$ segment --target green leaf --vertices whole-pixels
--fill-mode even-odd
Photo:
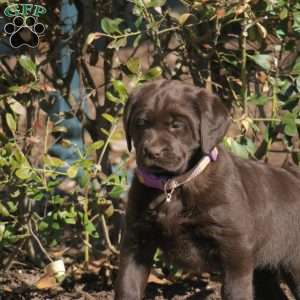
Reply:
[[[61,229],[60,228],[60,224],[57,222],[53,222],[51,225],[52,229],[57,230]]]
[[[112,83],[115,90],[118,94],[119,96],[123,98],[128,96],[127,90],[123,82],[119,80],[112,80]]]
[[[121,32],[119,28],[119,26],[124,20],[119,18],[113,19],[111,19],[106,17],[101,20],[101,27],[104,32],[111,35],[115,33],[117,33],[121,34]]]
[[[139,58],[130,58],[126,65],[129,71],[134,74],[139,74],[140,72],[141,66]]]
[[[107,218],[110,218],[114,213],[114,209],[113,205],[110,205],[105,209],[104,214]]]
[[[298,11],[294,11],[293,14],[293,26],[292,26],[295,32],[300,32],[300,10],[296,10]]]
[[[109,131],[105,130],[107,129],[101,128],[100,127],[100,131],[107,136],[111,135],[110,134]]]
[[[6,217],[10,216],[10,214],[6,207],[0,202],[0,216],[2,216]]]
[[[0,225],[0,243],[2,241],[4,236],[5,230],[5,225],[6,224],[2,223]]]
[[[294,136],[298,133],[296,121],[296,115],[290,112],[288,112],[283,116],[282,121],[283,125],[284,123],[284,133],[289,136]]]
[[[280,12],[279,17],[281,20],[282,20],[287,18],[288,16],[288,9],[285,7],[284,6]]]
[[[120,186],[114,186],[110,193],[108,194],[113,198],[120,198],[121,194],[124,192],[124,188]]]
[[[90,177],[89,173],[84,170],[83,169],[82,174],[79,178],[79,184],[81,188],[83,188],[87,186],[87,185],[90,181]]]
[[[22,167],[15,172],[17,173],[15,173],[18,178],[22,180],[26,180],[31,177],[32,173],[31,174],[31,169],[27,167]]]
[[[250,102],[256,105],[261,106],[265,105],[268,102],[269,98],[268,96],[261,96],[259,97],[253,96],[249,98],[249,102]]]
[[[116,39],[109,43],[109,45],[107,47],[111,49],[115,49],[119,50],[118,49],[126,46],[127,44],[127,37],[124,37]]]
[[[85,225],[84,227],[86,232],[90,234],[91,234],[96,231],[96,228],[94,224],[90,221],[88,221]]]
[[[39,230],[39,231],[43,231],[47,229],[49,226],[49,224],[47,222],[43,221],[41,221],[38,226]]]
[[[143,77],[144,80],[152,80],[157,78],[161,76],[162,72],[162,69],[159,67],[154,67],[149,70],[148,71]]]
[[[293,74],[291,75],[300,75],[300,57],[298,57],[294,65],[291,73]]]
[[[52,167],[60,167],[64,166],[65,162],[62,160],[56,157],[53,157],[49,155],[45,155],[44,159],[44,163]]]
[[[112,102],[115,103],[119,103],[121,102],[119,98],[115,97],[112,93],[108,91],[106,94],[107,99]]]
[[[66,224],[76,225],[74,224],[76,224],[76,218],[65,218],[65,220],[64,220]]]
[[[248,55],[248,57],[252,60],[258,65],[265,70],[269,70],[271,69],[271,65],[272,57],[271,55],[263,54],[257,54],[253,55]]]
[[[67,173],[68,177],[73,178],[75,178],[77,175],[79,167],[76,165],[72,165],[72,166],[68,168]]]
[[[245,159],[249,158],[249,154],[247,150],[247,145],[242,145],[233,139],[234,138],[229,137],[225,137],[224,139],[224,143],[225,147],[235,154],[236,155],[240,157]]]
[[[134,49],[135,48],[139,45],[142,37],[141,33],[139,36],[138,34],[134,40],[133,45]]]
[[[62,133],[66,133],[68,131],[66,127],[62,126],[55,126],[52,130],[53,133],[58,133],[58,132]]]
[[[9,98],[8,101],[7,101],[9,105],[13,112],[19,115],[25,115],[26,113],[26,108],[17,101],[15,99],[11,98]]]
[[[86,151],[88,155],[92,153],[97,150],[98,150],[103,147],[104,143],[104,141],[102,140],[98,140],[100,141],[97,141],[91,144],[86,147]]]
[[[186,14],[182,14],[178,17],[177,21],[178,19],[178,22],[182,25],[188,20],[191,15],[191,13],[184,13]]]
[[[104,119],[111,123],[114,123],[115,119],[113,116],[107,113],[103,113],[102,116]]]
[[[19,59],[19,62],[20,64],[23,68],[24,69],[33,75],[36,80],[37,78],[37,68],[36,64],[32,61],[30,57],[26,55],[21,55]]]
[[[6,122],[8,126],[12,133],[15,133],[16,131],[16,122],[12,114],[8,113],[6,113],[5,118],[6,118]]]
[[[166,0],[152,0],[150,1],[144,5],[148,8],[157,7],[159,7],[163,6],[166,2]]]

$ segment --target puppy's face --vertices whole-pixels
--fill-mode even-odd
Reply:
[[[184,172],[194,164],[204,153],[209,153],[214,146],[223,138],[228,126],[228,118],[226,110],[222,104],[216,96],[209,94],[206,90],[183,84],[178,81],[159,80],[144,85],[132,94],[125,108],[124,122],[129,149],[130,151],[132,141],[136,150],[137,162],[138,166],[157,174],[179,174]]]

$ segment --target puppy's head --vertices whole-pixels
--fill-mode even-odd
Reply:
[[[201,88],[184,84],[179,81],[165,80],[160,80],[145,84],[140,88],[133,92],[128,101],[125,108],[124,119],[124,124],[129,152],[133,143],[136,150],[137,164],[151,172],[159,174],[179,174],[184,172],[189,168],[202,156],[209,153],[223,138],[229,126],[229,118],[227,110],[218,97]]]

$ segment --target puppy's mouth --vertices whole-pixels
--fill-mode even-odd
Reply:
[[[183,168],[183,164],[181,160],[175,160],[175,158],[172,162],[166,161],[159,162],[146,159],[141,159],[143,160],[137,160],[137,162],[138,166],[153,174],[160,176],[165,176],[169,177],[177,175],[181,173],[182,173]]]
[[[142,168],[151,173],[158,176],[163,176],[170,177],[176,175],[176,172],[172,171],[169,170],[162,167],[157,166],[153,165],[155,166],[142,166]]]

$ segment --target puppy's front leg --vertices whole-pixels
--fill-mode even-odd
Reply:
[[[253,265],[251,260],[249,257],[241,255],[235,255],[228,257],[224,264],[224,281],[222,289],[222,296],[224,300],[254,300],[253,291]]]
[[[156,248],[152,245],[144,244],[143,242],[138,240],[129,233],[127,232],[124,237],[122,244],[120,258],[120,265],[116,284],[115,293],[115,300],[141,300],[143,296],[149,274],[152,265],[152,261],[154,254]]]

